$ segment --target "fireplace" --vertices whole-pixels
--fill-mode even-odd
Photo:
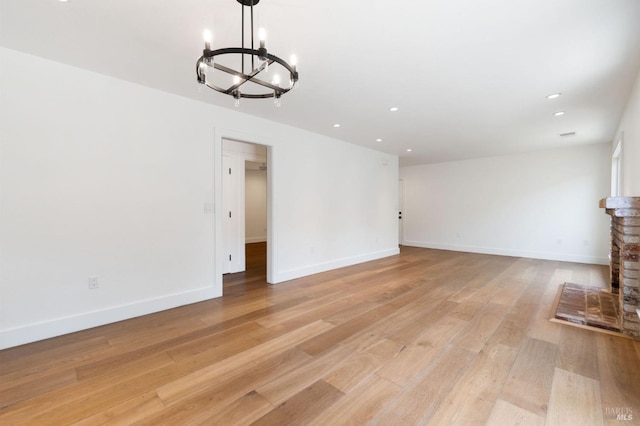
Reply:
[[[640,307],[640,197],[611,197],[600,200],[600,207],[606,209],[606,213],[611,216],[610,291],[618,294],[621,332],[636,337],[640,337],[640,319],[637,311]]]

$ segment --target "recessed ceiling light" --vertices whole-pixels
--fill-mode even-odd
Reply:
[[[548,99],[555,99],[559,97],[563,93],[552,93],[554,94],[550,94],[545,97]]]
[[[577,135],[576,134],[576,133],[574,130],[573,132],[569,132],[560,134],[559,136],[564,137],[568,137]]]
[[[410,148],[406,149],[406,152],[412,152],[412,150],[413,149]]]
[[[398,107],[391,107],[390,106],[389,111],[393,112],[398,111]]]
[[[555,112],[554,115],[555,116],[560,116],[565,115],[565,111],[557,111],[559,112]]]
[[[383,139],[380,138],[376,139],[376,142],[382,142],[382,140]]]
[[[339,128],[341,125],[337,123],[332,125],[334,126],[332,127],[336,128]]]

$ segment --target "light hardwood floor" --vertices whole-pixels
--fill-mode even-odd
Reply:
[[[517,424],[576,425],[640,425],[640,342],[548,321],[559,284],[567,281],[590,285],[604,285],[608,274],[607,267],[403,247],[400,255],[271,286],[265,284],[264,244],[248,246],[249,270],[225,278],[225,297],[22,346],[0,351],[0,424],[97,425],[101,424],[314,425],[366,424],[383,425],[513,425]]]

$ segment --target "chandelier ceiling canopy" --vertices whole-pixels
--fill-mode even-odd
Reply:
[[[236,0],[241,6],[241,47],[232,47],[213,49],[213,34],[207,29],[203,33],[205,44],[202,56],[196,61],[196,74],[198,82],[216,91],[232,96],[235,100],[235,105],[239,106],[240,98],[258,99],[273,98],[276,106],[280,106],[280,97],[295,87],[298,80],[298,74],[295,55],[291,57],[290,63],[268,52],[266,45],[266,33],[262,27],[258,32],[258,48],[256,49],[254,38],[254,8],[261,0]],[[250,19],[248,31],[245,30],[245,7],[249,8]],[[245,46],[245,32],[249,35],[249,46]],[[280,73],[286,76],[283,80]]]

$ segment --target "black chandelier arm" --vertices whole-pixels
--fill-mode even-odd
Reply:
[[[264,99],[276,97],[276,94],[273,92],[261,94],[250,94],[239,92],[238,95],[239,98],[258,99]],[[233,92],[229,92],[225,89],[208,82],[203,83],[211,89],[215,90],[221,93],[234,95]],[[285,93],[285,91],[281,91],[280,94]]]
[[[229,87],[225,92],[226,94],[230,94],[241,86],[245,83],[249,81],[271,89],[271,90],[283,93],[289,90],[288,88],[284,88],[272,84],[255,77],[264,69],[260,68],[255,69],[249,74],[244,74],[239,72],[220,64],[214,62],[214,68],[232,75],[240,77],[241,81]]]
[[[208,59],[214,58],[216,56],[227,54],[245,54],[250,55],[261,56],[262,52],[256,49],[240,48],[221,48],[223,49],[209,50],[205,50],[203,53],[203,58]],[[266,58],[270,60],[270,63],[276,62],[285,68],[289,72],[292,79],[295,83],[298,79],[298,72],[284,60],[276,56],[266,52]]]
[[[262,99],[271,98],[275,96],[274,93],[258,94],[247,94],[239,92],[238,95],[239,98],[243,98]],[[230,93],[225,89],[215,85],[208,82],[203,83],[211,89],[215,90],[221,93],[234,95],[232,92]]]
[[[238,97],[252,99],[264,99],[277,97],[289,91],[289,88],[282,88],[270,85],[271,84],[255,78],[250,80],[267,87],[274,88],[274,91],[263,94],[251,94],[238,92]],[[248,80],[242,81],[242,82],[232,86],[228,89],[225,89],[209,82],[200,75],[200,65],[204,59],[202,56],[196,63],[196,73],[198,81],[209,88],[224,94],[234,95],[234,91],[242,84]],[[234,75],[244,76],[244,75],[235,71],[222,66],[216,68],[226,72],[226,68]]]
[[[256,99],[277,98],[290,91],[298,80],[298,71],[280,58],[274,55],[267,53],[263,49],[233,48],[222,48],[224,49],[211,50],[205,49],[202,56],[196,61],[196,74],[198,82],[203,84],[212,89],[225,94],[240,98]],[[266,68],[264,64],[254,69],[248,75],[227,67],[212,60],[216,55],[235,54],[258,56],[266,59],[268,66],[276,62],[289,72],[292,83],[291,87],[284,88],[258,78],[256,76]],[[201,66],[202,64],[209,66],[226,73],[240,78],[239,82],[231,85],[229,88],[225,89],[207,81]],[[238,90],[247,80],[271,90],[267,93],[258,94],[250,93],[243,93]]]

